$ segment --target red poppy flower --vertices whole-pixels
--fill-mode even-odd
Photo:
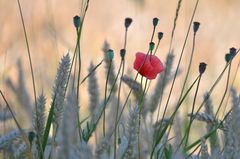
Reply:
[[[161,73],[164,69],[164,67],[162,63],[157,56],[153,55],[152,54],[150,59],[150,55],[145,54],[141,52],[137,52],[136,54],[136,58],[134,64],[134,69],[136,70],[143,76],[150,80],[155,79],[158,73]],[[145,59],[145,63],[144,61]]]

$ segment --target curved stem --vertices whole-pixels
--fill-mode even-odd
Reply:
[[[20,15],[23,28],[24,34],[27,50],[29,63],[31,72],[32,82],[33,89],[34,95],[35,111],[37,115],[37,97],[36,90],[35,81],[33,67],[31,55],[28,39],[27,33],[24,20],[20,1],[21,0],[17,0],[19,11]],[[40,149],[41,149],[41,144],[40,144],[41,142],[37,134],[37,142],[39,145]],[[31,149],[30,146],[26,143],[29,150],[31,153]],[[32,158],[32,153],[28,154],[31,155],[28,157]],[[38,149],[38,153],[41,153],[41,150],[39,150]]]
[[[190,72],[190,70],[192,63],[193,55],[195,47],[195,41],[196,35],[194,32],[193,39],[193,44],[191,53],[190,60],[187,70],[187,73],[185,77],[183,85],[181,91],[178,102],[181,100],[182,95],[184,91],[185,86]],[[167,107],[165,107],[163,114],[163,115],[162,119],[164,119],[167,109]],[[164,120],[161,120],[160,127],[160,129],[162,125],[162,121]]]
[[[125,66],[125,60],[122,60],[121,62],[123,66],[122,67],[122,71],[120,80],[118,90],[118,98],[116,112],[115,122],[114,129],[114,159],[116,159],[116,150],[117,146],[115,145],[117,145],[116,141],[117,143],[117,129],[118,125],[117,122],[119,110],[120,105],[120,101],[121,87],[122,82],[121,78],[123,77]]]
[[[231,88],[232,87],[236,79],[238,71],[240,66],[240,62],[239,62],[236,70],[234,74],[233,80],[231,84]],[[225,106],[224,105],[224,109],[222,115],[223,116],[224,116],[228,102],[230,97],[230,93],[228,93],[228,94]]]
[[[155,142],[153,142],[153,144],[150,157],[152,159],[153,156],[155,151],[156,147],[161,140],[168,128],[168,127],[172,122],[178,110],[188,94],[192,88],[198,80],[200,77],[199,75],[188,89],[185,94],[184,94],[182,98],[176,107],[169,120],[169,121],[163,129],[159,129],[161,128],[157,129],[160,131]],[[171,127],[171,125],[170,128],[168,132],[169,134]]]
[[[179,145],[178,146],[177,150],[176,148],[176,153],[184,141],[185,139],[185,146],[187,145],[190,132],[190,130],[192,123],[194,119],[193,117],[195,105],[197,95],[201,79],[202,75],[200,75],[200,77],[198,81],[197,86],[194,97],[192,108],[190,119],[189,124],[186,130],[186,132]]]
[[[106,104],[107,100],[107,86],[109,78],[110,71],[112,66],[112,60],[110,60],[110,62],[109,66],[106,80],[105,85],[104,101],[104,103],[105,107],[107,103]],[[105,138],[105,115],[106,117],[105,113],[105,109],[104,108],[103,117],[103,135]]]
[[[216,119],[220,110],[224,100],[227,92],[228,90],[229,83],[231,70],[231,60],[230,62],[228,72],[226,85],[224,93],[219,105],[214,118]]]
[[[140,137],[141,123],[141,116],[142,112],[141,114],[143,108],[143,104],[145,93],[146,92],[148,79],[147,78],[144,85],[144,89],[141,97],[140,100],[139,107],[140,105],[139,110],[139,116],[138,131],[138,158],[141,159],[141,146]],[[143,77],[142,78],[143,80]]]
[[[78,66],[78,71],[77,86],[77,101],[78,107],[80,103],[79,98],[79,93],[80,89],[79,91],[80,84],[81,70],[81,54],[80,45],[80,41],[79,39],[78,46],[78,63],[79,61]],[[81,141],[82,136],[81,138],[82,134],[81,136],[81,131],[80,116],[78,111],[77,115],[78,119],[78,123],[79,127],[78,131],[80,139]]]
[[[170,90],[167,100],[164,110],[163,117],[161,118],[164,118],[166,113],[167,109],[171,96],[175,82],[177,75],[177,74],[179,70],[180,65],[182,58],[185,48],[189,34],[190,30],[193,20],[194,17],[199,3],[199,0],[197,0],[196,4],[195,5],[194,9],[189,25],[187,33],[184,41],[183,48],[182,48],[179,60],[177,66],[174,76],[172,84]]]
[[[161,40],[158,40],[158,42],[156,46],[156,48],[154,52],[154,56],[158,50],[158,49],[160,45]]]

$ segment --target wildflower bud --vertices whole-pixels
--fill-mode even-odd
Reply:
[[[112,49],[109,49],[107,52],[107,56],[109,60],[112,60],[114,56],[114,53]]]
[[[232,55],[229,53],[228,52],[225,56],[225,60],[228,64],[232,59]]]
[[[154,19],[153,17],[153,25],[155,28],[158,24],[159,19],[155,17]]]
[[[204,73],[206,68],[207,64],[203,62],[202,61],[199,65],[199,73],[202,74]]]
[[[163,36],[163,32],[158,32],[158,40],[160,41],[161,40]]]
[[[132,23],[132,19],[128,17],[126,18],[125,19],[125,28],[128,29],[128,28],[131,24]]]
[[[152,51],[153,51],[155,44],[154,42],[150,42],[149,45],[149,50]]]
[[[200,23],[199,22],[195,22],[193,24],[193,28],[195,34],[198,30],[200,25]]]
[[[76,29],[78,29],[80,26],[81,21],[79,15],[78,17],[77,15],[73,17],[73,22]]]
[[[232,47],[231,49],[230,47],[230,53],[233,59],[234,57],[235,56],[237,52],[236,48]]]
[[[120,55],[123,61],[124,57],[125,59],[126,50],[125,49],[121,49],[120,51]]]
[[[31,130],[28,134],[28,139],[30,143],[32,143],[35,137],[35,133],[32,131]]]

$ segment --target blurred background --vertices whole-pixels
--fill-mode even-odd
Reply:
[[[82,53],[82,77],[87,75],[87,71],[91,61],[95,64],[99,63],[103,58],[103,54],[102,49],[104,41],[108,41],[111,48],[116,52],[115,61],[117,66],[120,59],[118,52],[123,47],[124,29],[124,21],[125,17],[131,17],[133,22],[129,29],[128,35],[127,52],[127,69],[132,70],[133,63],[136,51],[141,51],[146,52],[152,31],[152,19],[157,16],[160,20],[157,28],[157,32],[164,32],[164,37],[157,52],[157,56],[164,61],[169,49],[170,39],[173,22],[178,0],[120,0],[116,1],[110,0],[90,0],[90,2],[83,28],[83,32],[81,41]],[[76,32],[72,20],[73,16],[79,15],[81,6],[81,0],[36,0],[32,1],[28,0],[21,0],[22,9],[32,56],[37,89],[37,94],[44,93],[47,97],[47,103],[51,103],[51,92],[59,60],[62,56],[68,52],[73,53],[76,39]],[[195,53],[189,83],[191,83],[198,73],[198,65],[201,61],[207,63],[207,70],[203,77],[198,102],[202,102],[202,96],[214,82],[222,70],[225,65],[224,57],[231,47],[239,48],[240,36],[240,24],[239,20],[240,14],[239,10],[240,4],[240,0],[200,0],[199,6],[194,20],[201,23],[199,32],[197,33]],[[26,128],[32,128],[24,117],[25,112],[16,101],[19,97],[13,94],[18,90],[18,69],[21,65],[24,76],[24,82],[31,98],[33,98],[33,92],[27,52],[17,1],[0,0],[0,88],[5,93],[8,100],[12,104],[17,115]],[[182,4],[173,41],[173,47],[176,64],[179,57],[196,0],[184,0]],[[192,46],[192,30],[186,48],[182,66],[181,64],[182,75],[184,75]],[[81,111],[85,112],[87,104],[88,98],[86,91],[87,84],[81,85]],[[220,102],[218,97],[222,96],[226,78],[226,74],[213,95],[216,99],[216,103]],[[232,78],[239,64],[239,56],[233,61],[232,74]],[[182,80],[178,79],[173,92],[179,93],[182,84]],[[101,73],[103,67],[96,73],[99,78],[99,83],[106,78]],[[234,85],[240,91],[240,75],[238,74],[236,79]],[[1,99],[1,110],[5,108]],[[180,79],[184,79],[184,76],[179,76]]]

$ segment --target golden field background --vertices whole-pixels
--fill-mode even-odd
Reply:
[[[176,0],[91,0],[83,28],[83,33],[81,41],[82,51],[82,59],[83,63],[82,76],[86,76],[88,66],[92,60],[96,65],[103,57],[102,49],[103,43],[106,39],[110,43],[111,47],[116,53],[116,58],[117,63],[120,58],[117,54],[123,45],[124,27],[123,23],[125,17],[131,17],[134,21],[129,29],[127,49],[127,67],[131,70],[136,51],[147,51],[148,45],[152,30],[152,17],[158,17],[160,21],[157,30],[165,33],[157,55],[164,60],[168,51],[171,33],[177,2]],[[52,85],[55,77],[57,65],[62,55],[68,52],[73,53],[76,37],[72,21],[72,17],[80,13],[81,4],[81,0],[21,0],[24,18],[29,40],[30,48],[32,56],[38,95],[43,91],[46,95],[48,104],[50,101]],[[197,41],[194,58],[191,77],[195,77],[198,72],[198,64],[203,61],[208,64],[206,74],[204,74],[199,97],[201,97],[214,82],[225,64],[224,57],[230,47],[240,48],[240,11],[240,0],[201,0],[194,20],[201,23],[200,29],[197,35]],[[14,103],[11,97],[12,93],[8,89],[4,82],[6,78],[10,77],[16,81],[16,65],[17,59],[21,59],[25,69],[26,81],[29,92],[32,92],[31,78],[24,35],[17,4],[17,1],[0,0],[0,88],[7,94],[7,98]],[[173,48],[176,56],[175,61],[177,61],[181,50],[194,5],[196,0],[183,0],[177,25],[176,32],[173,43]],[[192,33],[190,35],[185,53],[185,58],[181,67],[184,76],[185,65],[188,61],[192,44]],[[88,100],[86,90],[86,83],[81,87],[82,91],[81,96],[82,110],[86,109],[85,104]],[[214,93],[213,97],[222,97],[223,88],[220,84]],[[240,59],[238,55],[233,64],[232,77],[237,67]],[[240,91],[240,75],[238,74],[236,81],[234,84]],[[175,93],[181,88],[181,79],[176,84]],[[106,79],[103,75],[97,72],[99,79]],[[225,84],[224,79],[220,82]],[[199,103],[203,99],[199,98]],[[20,111],[16,107],[15,111]],[[220,101],[216,98],[217,103]]]

